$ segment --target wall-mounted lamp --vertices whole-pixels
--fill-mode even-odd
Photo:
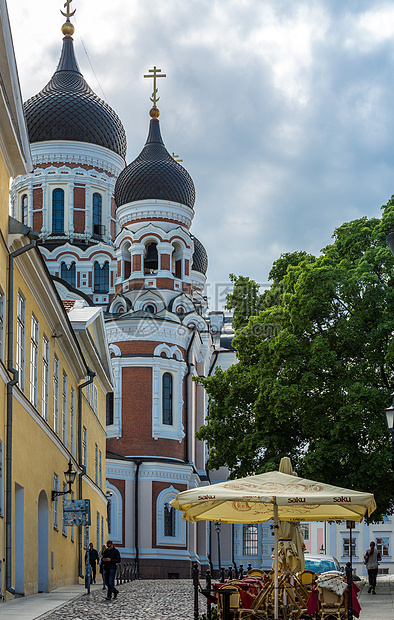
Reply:
[[[73,470],[71,460],[70,460],[68,464],[68,469],[64,472],[65,480],[69,487],[67,491],[62,491],[52,490],[52,502],[58,496],[65,495],[69,493],[71,494],[71,487],[74,482],[77,472]]]

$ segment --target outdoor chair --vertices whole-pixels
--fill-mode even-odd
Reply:
[[[347,620],[348,614],[346,602],[346,593],[343,595],[339,595],[327,589],[318,587],[320,606],[319,615],[318,613],[319,620]]]
[[[217,601],[217,608],[219,619],[222,620],[223,614],[223,608],[224,596],[227,596],[223,592],[228,589],[237,590],[229,595],[229,604],[230,620],[237,620],[239,617],[238,613],[240,609],[241,605],[240,590],[240,586],[235,583],[231,582],[222,586],[216,591]]]
[[[260,579],[264,578],[265,574],[266,573],[262,570],[257,568],[251,568],[247,573],[247,577],[256,578],[256,579]]]
[[[259,593],[255,598],[250,608],[246,609],[239,609],[237,618],[240,620],[253,620],[257,619],[266,620],[269,605],[270,601],[270,597],[272,593],[272,588],[270,584],[267,584]]]
[[[299,581],[309,593],[311,592],[314,586],[314,583],[316,579],[316,573],[313,573],[315,572],[308,570],[306,570],[299,574],[298,575],[298,579]]]

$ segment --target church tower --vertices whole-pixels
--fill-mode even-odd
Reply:
[[[68,4],[66,23],[62,26],[63,45],[57,69],[46,86],[23,105],[31,146],[34,174],[15,177],[12,185],[11,198],[13,216],[27,224],[40,234],[40,246],[51,274],[72,288],[76,288],[95,303],[104,304],[110,301],[114,293],[116,266],[113,243],[116,233],[114,190],[116,179],[125,165],[126,147],[125,131],[119,118],[109,105],[98,97],[88,85],[80,71],[74,52],[73,39],[74,27],[70,21],[70,9]]]

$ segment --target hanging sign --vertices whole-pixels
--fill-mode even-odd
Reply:
[[[64,500],[63,505],[63,526],[86,526],[91,525],[90,500]]]

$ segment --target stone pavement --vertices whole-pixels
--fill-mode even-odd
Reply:
[[[82,585],[71,586],[55,590],[50,593],[40,594],[18,599],[0,605],[0,618],[6,620],[87,620],[98,620],[106,618],[113,620],[131,619],[136,620],[193,620],[193,588],[191,580],[145,580],[128,583],[118,586],[119,595],[116,600],[106,601],[101,585],[93,585],[89,596]],[[378,576],[377,595],[368,594],[365,580],[360,582],[361,588],[360,602],[362,607],[360,620],[394,620],[394,575]],[[200,615],[206,611],[205,599],[200,595],[199,600]]]

